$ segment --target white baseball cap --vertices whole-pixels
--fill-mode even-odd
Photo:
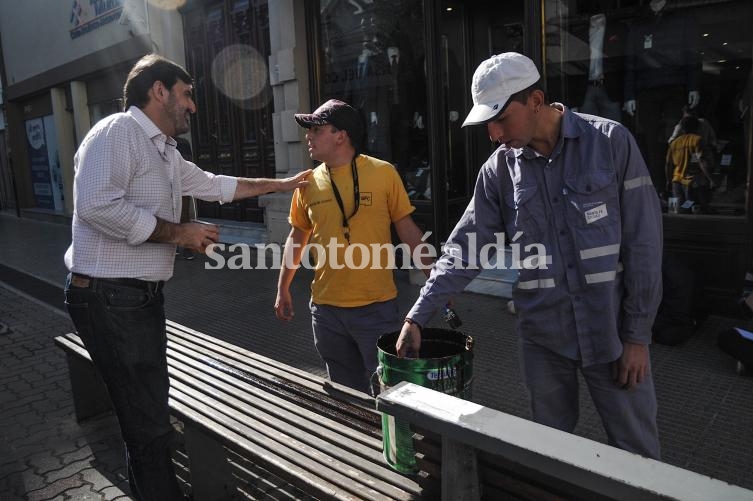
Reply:
[[[514,52],[508,52],[495,55],[481,63],[474,73],[471,86],[471,92],[474,105],[461,126],[482,124],[489,121],[499,114],[506,105],[512,95],[531,86],[539,80],[540,75],[533,61],[524,55]]]

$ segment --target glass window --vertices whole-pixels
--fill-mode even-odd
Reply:
[[[678,212],[690,214],[745,215],[746,187],[751,164],[751,119],[750,106],[753,82],[751,70],[752,42],[747,24],[739,21],[753,18],[753,4],[748,0],[723,0],[714,2],[655,0],[645,1],[545,0],[545,72],[550,100],[562,102],[575,110],[620,121],[632,131],[648,166],[653,182],[662,199],[677,198]]]
[[[96,103],[89,103],[89,108],[90,122],[92,126],[105,117],[118,112],[123,111],[123,106],[122,99],[116,98]]]
[[[413,0],[381,0],[377,2],[355,0],[344,2],[322,0],[320,14],[323,58],[322,79],[322,101],[332,98],[341,99],[360,111],[366,128],[365,153],[390,162],[396,166],[412,199],[431,199],[430,165],[427,129],[428,125],[423,33],[423,13],[421,3]]]

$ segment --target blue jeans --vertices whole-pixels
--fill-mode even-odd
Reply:
[[[169,416],[168,400],[169,382],[167,370],[164,302],[161,287],[140,285],[134,280],[127,284],[121,283],[117,280],[93,279],[88,287],[73,286],[69,274],[65,289],[65,302],[71,318],[108,390],[120,427],[125,446],[129,481],[133,497],[140,501],[185,499],[178,486],[170,455],[170,448],[173,432]]]

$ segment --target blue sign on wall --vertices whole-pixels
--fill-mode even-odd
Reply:
[[[122,0],[73,0],[70,18],[70,23],[72,27],[70,31],[70,35],[72,39],[76,38],[109,23],[119,19],[123,9]]]

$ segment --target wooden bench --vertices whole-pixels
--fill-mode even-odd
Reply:
[[[350,500],[419,499],[421,489],[415,481],[392,470],[383,460],[380,415],[374,408],[374,398],[169,321],[167,355],[170,379],[170,408],[174,417],[182,423],[190,473],[190,488],[196,501],[226,499],[239,491],[250,497],[252,490],[276,489],[288,492],[284,497]],[[76,415],[79,420],[110,409],[109,397],[80,339],[74,333],[55,338],[55,342],[67,355]]]
[[[753,500],[753,492],[721,481],[564,432],[409,383],[400,383],[377,397],[377,408],[420,429],[414,437],[417,461],[421,469],[419,476],[426,498],[449,500],[507,499],[520,500],[600,500],[604,499],[645,500]]]

